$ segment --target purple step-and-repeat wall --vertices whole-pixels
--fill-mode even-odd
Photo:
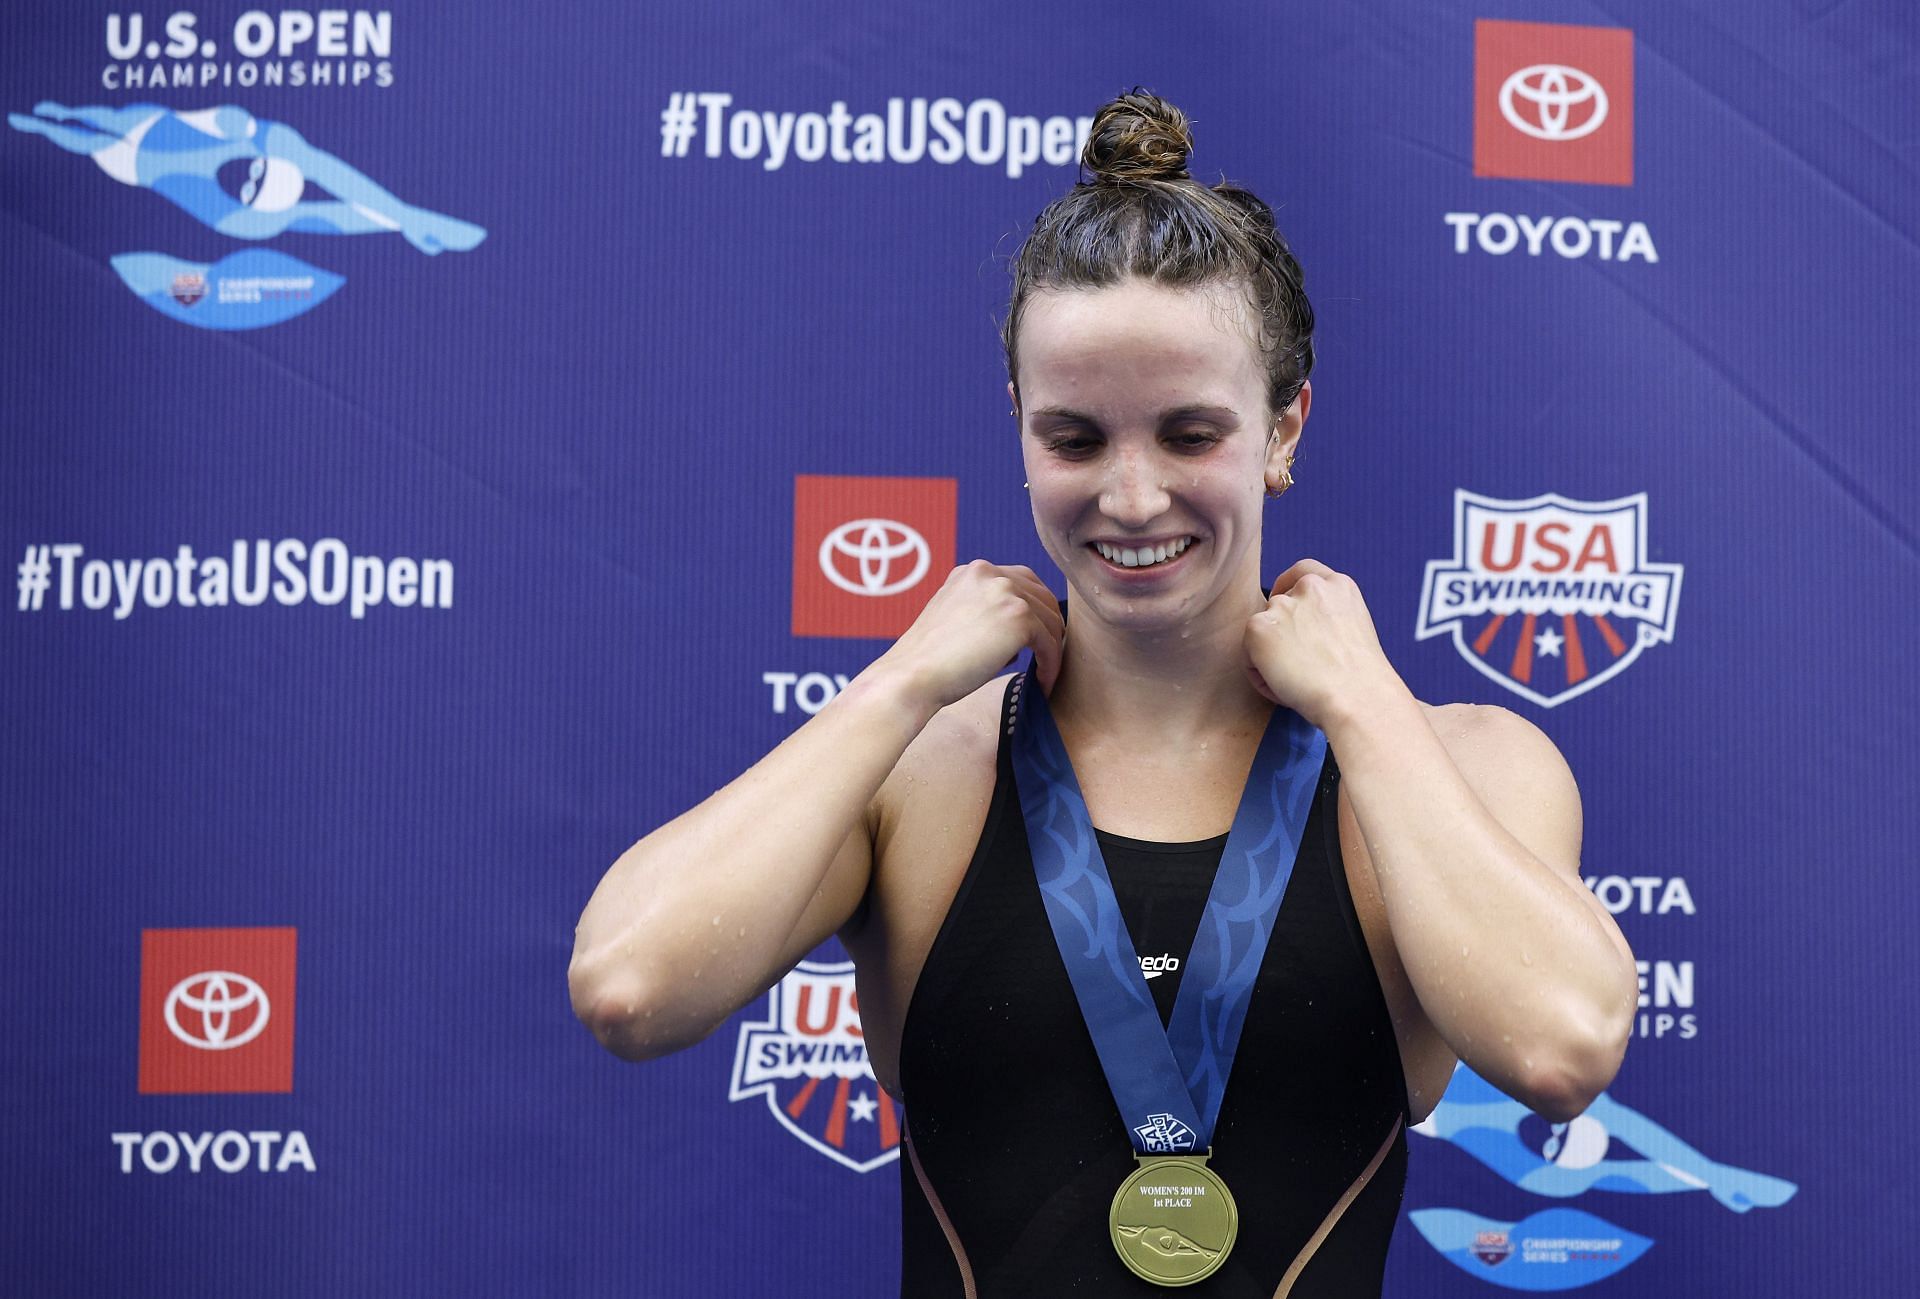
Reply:
[[[1464,1074],[1416,1135],[1390,1295],[1579,1289],[1596,1296],[1910,1295],[1915,1146],[1899,1109],[1916,1090],[1916,678],[1911,666],[1920,518],[1912,347],[1920,283],[1916,23],[1904,6],[1444,0],[1419,6],[645,5],[132,8],[38,2],[10,9],[0,58],[5,334],[0,536],[18,591],[3,620],[5,1159],[0,1290],[20,1295],[880,1295],[896,1289],[900,1112],[866,1071],[844,952],[825,949],[696,1050],[635,1068],[604,1054],[570,1016],[564,979],[574,919],[598,875],[632,839],[720,785],[814,713],[899,630],[951,564],[978,556],[1047,569],[1028,520],[995,333],[1008,255],[1040,206],[1075,180],[1075,145],[1097,103],[1138,82],[1183,105],[1197,124],[1196,175],[1230,174],[1270,199],[1301,256],[1322,326],[1297,488],[1268,513],[1268,568],[1312,553],[1360,581],[1394,663],[1422,697],[1500,703],[1545,728],[1570,759],[1586,800],[1585,875],[1641,958],[1643,1004],[1624,1070],[1587,1116],[1551,1126]]]

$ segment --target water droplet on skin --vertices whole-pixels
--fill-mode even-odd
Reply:
[[[1502,1038],[1503,1043],[1511,1043],[1511,1036],[1503,1033]]]
[[[744,938],[746,934],[746,928],[743,926],[737,930],[737,936]]]
[[[1469,948],[1465,945],[1462,946],[1461,953],[1463,958],[1469,956]]]
[[[720,922],[720,916],[714,915],[711,922],[714,926],[718,926]]]
[[[1533,962],[1530,954],[1523,950],[1522,955],[1523,964],[1527,966],[1531,966]]]

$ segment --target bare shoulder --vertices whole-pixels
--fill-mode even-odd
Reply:
[[[1549,786],[1562,784],[1573,791],[1572,773],[1551,739],[1531,722],[1504,707],[1461,703],[1421,704],[1427,720],[1465,776],[1478,787],[1481,777],[1497,780],[1535,779]]]
[[[1499,821],[1540,852],[1539,838],[1560,849],[1551,855],[1577,857],[1582,831],[1580,794],[1572,772],[1552,740],[1534,724],[1514,712],[1498,706],[1452,703],[1440,705],[1422,704],[1426,718],[1464,778]]]

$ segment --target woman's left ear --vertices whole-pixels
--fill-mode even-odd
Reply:
[[[1276,420],[1267,448],[1266,478],[1270,491],[1290,481],[1289,467],[1298,455],[1298,446],[1311,404],[1311,386],[1309,382],[1303,384],[1295,399]]]

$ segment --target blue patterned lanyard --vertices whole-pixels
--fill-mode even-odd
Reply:
[[[1261,740],[1187,962],[1170,1022],[1163,1028],[1117,902],[1073,769],[1043,693],[1029,674],[1017,684],[1019,710],[1011,754],[1032,860],[1053,933],[1102,1067],[1135,1149],[1146,1154],[1208,1149],[1254,985],[1293,868],[1324,758],[1326,737],[1295,713],[1276,707]]]

